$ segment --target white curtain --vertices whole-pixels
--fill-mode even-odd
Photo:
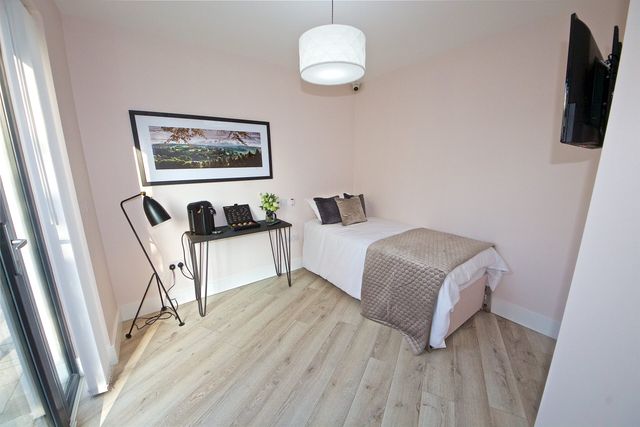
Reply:
[[[30,182],[44,234],[49,257],[74,346],[78,355],[88,389],[91,395],[107,391],[111,366],[109,338],[97,291],[96,282],[87,245],[63,136],[46,45],[39,19],[18,0],[2,0],[0,11],[0,46],[21,146],[24,155]]]

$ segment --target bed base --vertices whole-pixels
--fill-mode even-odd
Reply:
[[[446,337],[448,337],[475,314],[481,310],[490,312],[491,294],[490,288],[486,286],[488,277],[485,273],[484,275],[465,288],[460,293],[460,300],[455,306],[453,311],[450,316],[450,325]]]

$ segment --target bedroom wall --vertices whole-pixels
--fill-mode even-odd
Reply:
[[[114,350],[112,357],[116,357],[119,341],[118,333],[120,322],[120,316],[108,269],[101,235],[99,231],[97,216],[94,206],[94,196],[89,184],[87,168],[78,123],[69,73],[61,15],[53,0],[32,0],[27,2],[27,6],[35,7],[41,18],[44,30],[61,120],[77,197],[83,213],[83,225],[88,245],[100,300],[111,345]]]
[[[378,78],[367,79],[356,99],[354,191],[365,193],[373,215],[396,219],[412,224],[451,232],[495,243],[512,270],[494,295],[493,308],[495,312],[551,336],[557,334],[577,255],[600,152],[565,146],[559,143],[569,25],[569,15],[562,14],[512,32],[480,41],[430,60]],[[602,50],[609,53],[613,26],[624,24],[626,1],[586,2],[575,11],[591,28]]]
[[[640,131],[640,81],[640,0],[631,0],[618,79],[604,146],[583,237],[559,336],[537,419],[537,426],[600,425],[633,426],[638,424],[640,372],[636,366],[640,356],[640,344],[637,328],[640,274],[637,267],[640,250],[640,203],[637,196],[640,192],[640,146],[638,138]]]
[[[334,88],[320,91],[302,84],[296,71],[241,57],[216,52],[215,46],[186,45],[164,39],[162,34],[142,34],[66,16],[64,26],[69,66],[91,190],[94,194],[98,220],[117,301],[124,319],[132,318],[149,276],[150,270],[118,206],[121,200],[141,190],[134,154],[128,110],[133,109],[270,121],[274,179],[225,183],[207,183],[172,186],[158,186],[145,189],[169,211],[174,220],[151,229],[147,226],[138,200],[126,206],[143,236],[150,236],[153,241],[146,241],[167,283],[171,282],[167,269],[168,264],[182,259],[179,235],[188,228],[185,205],[196,200],[210,200],[218,210],[216,224],[224,223],[221,206],[236,203],[250,203],[255,217],[262,219],[264,215],[258,208],[259,192],[273,192],[285,199],[296,198],[296,207],[284,206],[278,216],[293,223],[293,266],[300,266],[302,223],[313,215],[302,199],[313,195],[352,189],[354,99],[349,88]],[[216,266],[209,291],[213,293],[275,275],[266,234],[258,234],[217,243],[211,257]],[[177,286],[172,292],[181,302],[193,300],[193,285],[180,277]],[[152,293],[145,311],[158,309],[157,295]]]

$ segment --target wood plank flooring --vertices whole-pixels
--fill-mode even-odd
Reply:
[[[533,426],[553,351],[555,341],[492,314],[479,312],[447,340],[447,349],[414,356],[399,332],[365,319],[360,314],[360,303],[313,273],[300,269],[293,273],[293,287],[288,289],[285,277],[268,279],[210,297],[207,317],[199,318],[195,303],[184,304],[179,310],[186,323],[182,328],[173,320],[164,320],[135,333],[133,338],[122,342],[120,358],[110,392],[81,401],[78,418],[78,426],[150,426],[154,425],[261,426],[354,426],[373,425],[396,426]]]

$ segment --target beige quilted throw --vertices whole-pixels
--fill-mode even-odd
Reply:
[[[429,339],[433,314],[439,291],[448,273],[480,252],[492,246],[492,244],[423,228],[418,228],[374,242],[367,250],[361,296],[362,316],[402,331],[414,354],[419,354],[426,350]]]

